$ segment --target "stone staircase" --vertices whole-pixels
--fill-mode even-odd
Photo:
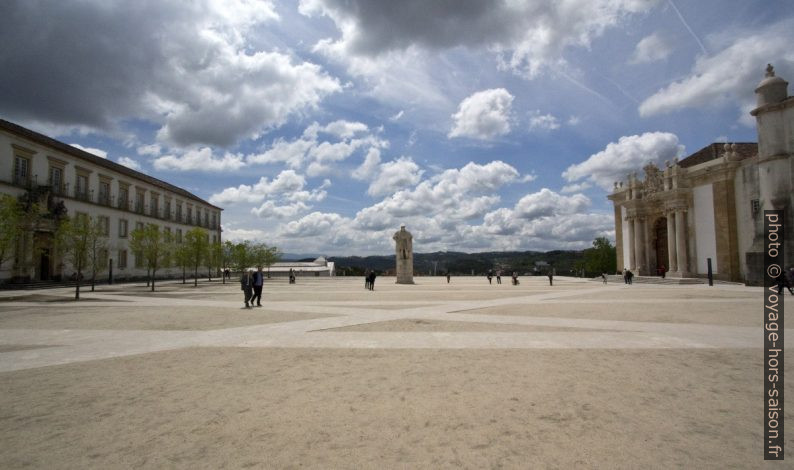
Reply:
[[[708,279],[700,278],[675,278],[669,277],[663,278],[656,276],[639,276],[635,275],[633,278],[633,284],[646,284],[669,285],[683,285],[704,284],[708,284]],[[608,275],[607,278],[609,283],[624,283],[623,276],[621,275]],[[602,281],[601,277],[596,277],[591,280],[600,282]],[[722,282],[714,280],[715,283],[722,283]]]

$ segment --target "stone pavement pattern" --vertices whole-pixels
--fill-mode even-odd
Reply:
[[[4,428],[1,467],[152,467],[287,466],[350,467],[417,466],[524,467],[531,462],[563,467],[570,465],[632,467],[636,464],[751,466],[761,463],[760,290],[734,286],[627,287],[560,278],[550,288],[543,278],[523,278],[521,286],[489,285],[484,278],[454,278],[450,285],[440,278],[418,278],[415,286],[394,285],[389,278],[377,278],[375,292],[366,292],[360,279],[300,279],[295,286],[280,280],[267,281],[262,308],[244,310],[237,285],[205,284],[197,289],[168,283],[152,295],[142,286],[104,286],[80,303],[67,301],[70,290],[5,295],[0,304],[0,377],[5,386],[0,415]]]

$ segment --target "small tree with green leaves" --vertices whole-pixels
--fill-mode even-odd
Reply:
[[[606,237],[598,237],[593,242],[593,247],[585,250],[585,267],[588,272],[592,274],[611,273],[615,273],[617,268],[616,249]]]
[[[187,247],[190,264],[194,269],[194,287],[197,287],[198,269],[202,262],[208,254],[208,249],[209,245],[208,240],[208,235],[206,231],[197,227],[192,229],[185,234],[185,244]]]
[[[161,232],[157,226],[152,224],[149,224],[143,228],[133,230],[130,234],[130,244],[131,248],[141,255],[147,266],[151,283],[151,291],[155,291],[155,283],[156,273],[158,269],[164,267],[166,260],[170,257],[169,246],[171,242],[167,232]]]
[[[178,242],[173,245],[173,255],[174,261],[176,266],[182,269],[182,283],[185,284],[186,282],[186,270],[191,264],[191,259],[189,246],[184,242],[180,243]]]
[[[91,291],[95,291],[95,286],[97,274],[101,272],[106,268],[108,260],[107,250],[108,244],[108,238],[105,232],[105,227],[103,227],[99,219],[90,223],[89,227],[88,238],[89,247],[88,248],[87,266],[91,271]]]
[[[241,272],[251,267],[254,262],[255,264],[256,251],[251,242],[246,240],[242,242],[238,243],[233,246],[231,255],[232,263],[236,270]]]
[[[62,220],[56,232],[56,245],[64,260],[74,268],[75,272],[76,283],[75,290],[75,300],[79,300],[80,296],[80,287],[83,269],[87,266],[90,249],[92,245],[92,233],[91,223],[89,217],[82,216],[74,218],[66,218]]]
[[[0,194],[0,267],[14,256],[18,242],[24,235],[25,231],[23,224],[24,213],[22,208],[17,200],[11,196],[6,194]]]
[[[213,267],[220,270],[223,262],[223,246],[220,242],[216,242],[209,245],[208,250],[208,254],[209,254],[207,263],[208,269],[209,280],[211,281],[212,269]],[[225,283],[225,276],[222,275],[222,277]]]

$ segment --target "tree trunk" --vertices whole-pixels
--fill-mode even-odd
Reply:
[[[76,283],[75,300],[79,300],[80,296],[80,284],[81,270],[81,266],[79,262],[78,261],[77,268],[77,278]]]
[[[197,279],[198,265],[195,265],[194,270],[194,287],[197,287]]]
[[[93,269],[92,273],[91,288],[91,292],[94,292],[95,290],[95,286],[96,274],[96,269]]]
[[[156,266],[152,271],[151,288],[151,292],[154,292],[155,290],[155,282]]]
[[[212,280],[211,271],[211,267],[208,266],[208,281],[211,282]]]
[[[150,271],[151,271],[150,267],[147,267],[147,288],[150,284],[151,276]]]

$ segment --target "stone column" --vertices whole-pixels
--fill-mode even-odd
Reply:
[[[683,209],[677,209],[675,213],[676,237],[677,266],[683,277],[684,274],[689,272],[688,266],[687,247],[686,218],[686,211]]]
[[[635,264],[632,268],[635,272],[635,274],[639,275],[644,261],[644,238],[643,234],[644,228],[644,220],[638,217],[635,220],[634,240],[635,256]]]
[[[624,267],[628,266],[628,268],[633,270],[635,265],[635,219],[632,217],[627,217],[628,229],[629,258],[629,259],[624,262]]]
[[[668,212],[666,217],[667,227],[667,237],[668,259],[668,270],[674,272],[678,270],[677,267],[676,239],[674,213]]]

